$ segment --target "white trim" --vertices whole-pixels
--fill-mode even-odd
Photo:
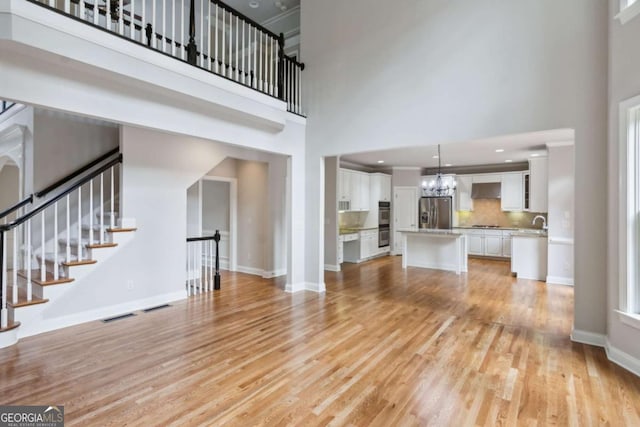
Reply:
[[[548,142],[546,144],[547,148],[551,148],[569,146],[574,146],[575,144],[574,140],[568,140],[568,141]]]
[[[421,171],[422,169],[421,167],[407,166],[394,166],[390,169],[395,170],[413,171],[417,171],[415,170]]]
[[[595,333],[586,331],[578,330],[574,329],[572,332],[570,337],[572,341],[584,344],[594,345],[595,346],[604,347],[606,342],[606,338],[604,334]]]
[[[303,282],[294,284],[287,283],[285,286],[285,292],[290,293],[296,293],[302,291],[307,291],[319,293],[323,293],[326,292],[326,287],[324,282],[318,284],[309,282]]]
[[[627,6],[623,6],[621,3],[621,9],[619,13],[613,17],[614,19],[618,19],[622,25],[626,24],[628,22],[640,13],[640,1],[634,1],[633,3]]]
[[[70,326],[111,317],[130,312],[136,311],[155,306],[188,298],[185,290],[174,292],[128,302],[95,309],[56,318],[39,321],[30,328],[23,328],[23,324],[18,330],[18,337],[22,338]]]
[[[640,329],[640,315],[636,314],[628,313],[618,310],[613,310],[618,313],[619,319],[625,325],[633,327],[637,329]]]
[[[545,281],[547,284],[560,285],[570,286],[574,286],[574,279],[570,277],[552,276],[546,276],[546,280]]]
[[[605,346],[605,351],[609,360],[614,363],[620,366],[629,371],[637,376],[640,376],[640,360],[617,348],[612,345],[607,338]]]
[[[327,271],[336,272],[340,272],[341,270],[340,265],[338,265],[324,264],[324,270]]]
[[[286,269],[280,269],[271,271],[263,270],[262,277],[266,279],[268,279],[283,276],[287,274]]]

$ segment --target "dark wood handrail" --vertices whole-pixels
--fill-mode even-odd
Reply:
[[[186,241],[189,242],[204,241],[215,240],[215,235],[211,235],[213,236],[192,237],[190,237],[186,238]]]
[[[123,157],[121,153],[119,156],[100,167],[85,177],[81,179],[64,191],[55,197],[19,218],[7,224],[0,226],[0,232],[4,232],[12,229],[20,225],[46,209],[72,192],[86,183],[98,176],[103,172],[115,165],[122,162]]]
[[[75,178],[93,167],[115,155],[119,152],[119,147],[114,149],[113,149],[101,156],[82,167],[55,182],[44,189],[34,194],[36,197],[40,198],[44,196]]]
[[[1,212],[0,213],[0,219],[1,219],[28,204],[33,202],[34,195],[30,195],[30,196],[23,200],[8,208]]]
[[[292,57],[285,55],[284,56],[285,60],[286,60],[292,63],[297,66],[302,70],[306,69],[305,68],[305,64],[297,61],[297,60]]]

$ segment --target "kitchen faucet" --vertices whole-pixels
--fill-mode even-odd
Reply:
[[[535,225],[537,219],[542,219],[543,224],[542,227],[543,230],[547,230],[548,228],[545,217],[541,215],[538,215],[533,218],[532,225]]]

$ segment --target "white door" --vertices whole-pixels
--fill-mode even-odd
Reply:
[[[412,186],[410,187],[394,187],[393,208],[393,219],[394,235],[393,248],[396,255],[402,253],[402,241],[401,234],[396,230],[417,230],[419,188]]]

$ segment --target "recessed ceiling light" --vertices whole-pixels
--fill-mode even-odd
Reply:
[[[537,157],[540,155],[538,153],[535,153],[531,154],[531,157]]]
[[[496,149],[495,151],[496,153],[500,153],[504,152],[504,149]]]
[[[444,165],[446,166],[444,167],[449,167],[454,166],[452,164],[448,163]]]
[[[258,1],[254,0],[253,0],[249,2],[249,6],[252,8],[257,8],[261,5],[260,4]]]
[[[437,155],[433,155],[432,158],[437,159],[440,157]]]
[[[384,162],[384,160],[378,160],[377,163],[379,164],[383,164]]]
[[[510,159],[504,161],[507,163],[511,163],[513,161]]]

